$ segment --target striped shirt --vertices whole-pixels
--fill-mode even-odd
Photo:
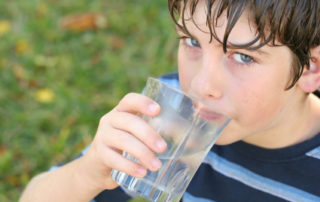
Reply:
[[[295,145],[279,149],[266,149],[254,146],[241,141],[228,145],[223,146],[215,145],[209,152],[205,159],[196,173],[181,200],[183,202],[202,202],[223,201],[221,202],[236,201],[257,202],[270,201],[274,202],[279,201],[320,202],[320,133],[311,139]],[[99,194],[93,201],[99,202],[102,201],[120,202],[130,200],[130,198],[120,187],[114,190],[106,190]],[[178,75],[174,73],[159,78],[169,84],[179,87]],[[82,156],[86,151],[84,149]]]

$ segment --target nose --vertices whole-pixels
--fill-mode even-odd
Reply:
[[[226,82],[223,75],[223,69],[218,59],[213,57],[214,56],[210,55],[206,57],[204,56],[202,61],[199,68],[197,66],[198,70],[191,81],[191,93],[204,100],[208,100],[221,99],[223,95],[222,91],[223,89],[223,83]]]

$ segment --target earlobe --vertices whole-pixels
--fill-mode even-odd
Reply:
[[[308,93],[311,93],[317,90],[320,86],[320,45],[312,49],[311,50],[311,54],[312,58],[310,60],[310,67],[309,69],[305,68],[305,69],[300,79],[299,78],[298,86],[304,91]]]

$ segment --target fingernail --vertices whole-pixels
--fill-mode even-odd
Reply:
[[[157,159],[153,159],[151,163],[153,168],[155,169],[159,169],[161,166],[161,161]]]
[[[159,150],[163,150],[166,146],[166,142],[163,140],[158,140],[157,139],[156,146]]]
[[[150,104],[149,106],[149,110],[152,112],[156,112],[158,108],[158,105],[156,104]]]

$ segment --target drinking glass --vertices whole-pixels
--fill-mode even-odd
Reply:
[[[158,171],[154,172],[148,171],[146,176],[142,178],[135,178],[125,173],[113,170],[111,174],[112,178],[129,194],[134,197],[143,197],[151,201],[179,201],[199,166],[225,126],[229,123],[230,118],[196,97],[185,93],[178,89],[154,78],[149,78],[145,89],[144,94],[158,103],[161,107],[160,113],[155,117],[151,117],[143,116],[147,123],[153,127],[162,137],[167,143],[167,147],[166,151],[156,156],[162,161],[162,166]],[[125,152],[122,154],[127,158],[134,161],[139,162],[136,158]]]

